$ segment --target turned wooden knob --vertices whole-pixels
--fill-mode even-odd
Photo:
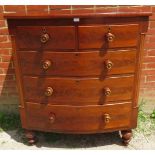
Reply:
[[[51,87],[47,87],[45,91],[45,96],[49,97],[50,96],[53,94],[53,89]]]
[[[40,39],[41,43],[46,43],[49,39],[49,37],[50,39],[49,34],[45,33],[41,35]]]
[[[51,65],[52,64],[50,60],[45,60],[42,64],[42,68],[45,70],[47,70]]]
[[[106,87],[105,89],[104,87],[104,92],[105,96],[109,96],[111,93],[111,92],[110,88]]]
[[[106,124],[109,123],[111,118],[109,114],[104,114],[104,121]]]
[[[54,123],[55,121],[55,114],[51,113],[50,114],[50,115],[49,119],[50,123]]]
[[[109,32],[109,34],[108,32],[106,36],[107,38],[108,43],[109,42],[113,42],[115,37],[114,34],[113,34]]]
[[[108,61],[105,61],[106,68],[109,70],[112,69],[113,64],[110,60],[106,60]]]

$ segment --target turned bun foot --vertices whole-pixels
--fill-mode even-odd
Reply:
[[[123,144],[126,146],[128,145],[131,140],[132,134],[132,130],[122,130],[121,132],[121,136]]]
[[[29,144],[32,145],[36,143],[37,141],[37,139],[35,135],[35,132],[29,130],[25,130],[25,136],[27,139]]]

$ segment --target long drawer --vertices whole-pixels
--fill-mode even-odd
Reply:
[[[110,25],[111,24],[107,25],[85,26],[80,26],[78,27],[79,37],[79,49],[94,49],[94,48],[98,49],[107,48],[126,47],[130,47],[137,46],[138,40],[139,26],[138,24],[120,25]]]
[[[17,30],[17,49],[36,49],[40,50],[45,49],[74,49],[75,47],[75,27],[73,26],[18,26],[16,32]]]
[[[129,127],[131,122],[131,104],[130,102],[122,103],[118,103],[117,105],[97,106],[66,106],[46,105],[38,104],[29,102],[28,104],[27,102],[27,121],[29,129],[33,129],[47,131],[66,132],[70,133],[68,132],[74,133],[74,132],[78,133],[97,132],[95,131],[102,132],[108,130],[115,130]]]
[[[19,51],[18,53],[21,66],[21,70],[23,75],[34,75],[38,76],[42,75],[53,76],[104,76],[108,75],[117,74],[134,73],[135,71],[136,57],[136,50],[132,49],[134,50],[124,50],[108,51],[104,51],[98,52],[100,51],[86,52],[55,52],[47,51],[43,52],[31,51]]]
[[[78,105],[105,104],[105,102],[114,101],[119,101],[128,100],[132,99],[134,83],[134,76],[117,77],[113,77],[104,79],[96,78],[48,78],[34,77],[24,76],[23,79],[25,100],[27,101],[39,103],[63,104],[68,105]]]

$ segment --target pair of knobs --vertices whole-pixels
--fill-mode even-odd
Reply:
[[[111,118],[109,114],[104,114],[103,117],[104,123],[107,124],[109,123]],[[50,113],[50,115],[49,120],[52,125],[55,121],[56,116],[55,115],[54,113]]]
[[[45,33],[41,35],[40,39],[41,43],[47,43],[50,38],[49,34],[47,33]],[[106,34],[106,38],[108,42],[113,42],[115,37],[112,33],[111,34],[110,32]]]
[[[52,95],[54,91],[52,87],[47,87],[44,94],[46,94],[44,95],[48,97],[52,96]],[[105,96],[109,96],[111,94],[111,90],[107,87],[105,89],[104,87],[104,92]]]
[[[52,63],[50,60],[46,60],[42,63],[42,67],[45,71],[46,70],[50,67],[51,67]],[[106,60],[105,63],[106,68],[109,70],[112,68],[113,64],[110,60]]]

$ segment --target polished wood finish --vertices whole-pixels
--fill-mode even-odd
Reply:
[[[134,11],[124,12],[119,11],[117,12],[106,12],[106,11],[104,8],[103,10],[101,9],[97,10],[93,9],[89,10],[89,12],[84,13],[83,10],[76,10],[72,9],[74,10],[68,10],[67,13],[62,12],[62,13],[58,11],[59,12],[54,13],[50,13],[50,15],[48,12],[43,14],[38,13],[32,14],[24,14],[14,13],[4,13],[4,17],[8,19],[40,19],[63,18],[73,18],[77,17],[84,18],[92,18],[97,17],[95,18],[102,17],[115,17],[113,18],[122,17],[144,17],[151,16],[152,14],[152,12],[144,11],[138,12]]]
[[[36,128],[41,131],[52,131],[70,133],[88,133],[86,132],[92,133],[105,131],[110,130],[117,128],[127,128],[130,126],[131,108],[131,103],[125,103],[113,105],[100,106],[96,105],[92,106],[71,106],[63,105],[65,106],[53,105],[46,105],[28,102],[27,104],[27,108],[28,126],[30,129],[36,129]],[[110,117],[109,122],[106,121],[107,117],[107,113]],[[52,118],[51,117],[52,114]]]
[[[52,103],[63,104],[76,105],[81,104],[79,105],[92,104],[104,104],[105,102],[116,101],[131,100],[132,98],[133,87],[134,81],[134,76],[114,77],[103,79],[104,80],[97,78],[89,78],[91,79],[86,78],[82,79],[76,78],[44,78],[25,76],[23,79],[24,88],[25,100],[28,101],[36,102],[41,103],[45,103],[54,104]],[[47,95],[45,95],[45,91],[46,93],[48,87],[50,87],[53,89],[53,93],[47,97]],[[109,89],[111,93],[108,96],[108,91]]]
[[[83,52],[54,52],[46,51],[42,52],[32,51],[18,51],[18,54],[20,58],[21,71],[23,75],[49,76],[72,76],[70,77],[77,76],[81,77],[88,76],[96,76],[103,77],[108,75],[119,74],[124,74],[135,73],[136,55],[137,54],[136,49],[132,49],[130,50],[115,50],[101,51]],[[43,64],[47,61],[48,65],[47,69],[44,69]],[[112,63],[111,67],[108,67],[108,62]]]
[[[149,12],[137,13],[99,13],[95,12],[91,13],[74,13],[74,11],[68,14],[56,14],[44,16],[33,15],[32,17],[19,15],[17,16],[7,14],[9,29],[13,45],[16,74],[21,101],[19,106],[22,123],[22,127],[27,130],[26,136],[30,143],[34,142],[34,136],[32,132],[36,130],[49,132],[74,133],[96,133],[109,132],[121,130],[123,143],[127,145],[132,137],[131,130],[137,126],[138,98],[141,64],[145,32],[147,32]],[[78,20],[73,19],[76,17]]]
[[[138,40],[139,25],[137,24],[133,24],[129,25],[114,25],[100,26],[102,25],[96,26],[79,26],[78,30],[79,34],[79,49],[94,49],[92,48],[98,49],[122,47],[133,47],[137,46]]]
[[[75,47],[75,28],[72,26],[25,26],[18,26],[16,32],[17,30],[17,49],[38,49],[38,50],[45,49],[74,49]],[[44,41],[43,39],[44,37]],[[44,34],[45,33],[47,34]],[[45,35],[47,36],[44,36]]]
[[[127,146],[131,140],[132,134],[132,130],[128,129],[130,130],[122,130],[121,132],[122,136],[122,140],[123,144]]]

